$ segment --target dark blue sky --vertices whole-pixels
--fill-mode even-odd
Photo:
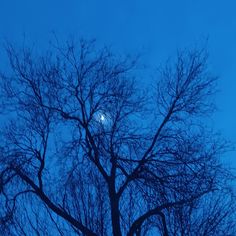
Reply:
[[[209,39],[208,44],[210,55],[210,66],[213,72],[220,77],[219,88],[221,92],[217,96],[217,103],[219,110],[214,117],[213,121],[216,127],[228,138],[236,143],[236,124],[235,120],[236,116],[236,70],[235,66],[236,62],[236,0],[230,0],[144,0],[23,0],[0,0],[0,39],[2,42],[6,38],[11,41],[23,41],[23,36],[25,33],[27,39],[34,42],[43,47],[52,37],[52,32],[55,31],[58,36],[64,39],[71,35],[80,37],[91,38],[97,38],[99,43],[111,45],[116,50],[121,53],[127,52],[134,53],[139,52],[144,55],[143,58],[147,64],[153,65],[158,65],[169,57],[175,54],[177,48],[187,48],[192,46],[199,41],[202,42],[207,38]],[[234,160],[234,154],[229,155],[236,168],[236,159]]]

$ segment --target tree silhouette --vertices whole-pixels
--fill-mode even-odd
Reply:
[[[224,169],[219,158],[227,150],[227,143],[204,124],[204,116],[209,116],[214,109],[212,97],[216,90],[216,78],[209,73],[207,65],[207,56],[204,50],[195,50],[179,53],[175,62],[169,61],[165,67],[161,69],[150,87],[143,89],[143,83],[135,71],[136,61],[126,57],[116,57],[107,48],[96,50],[94,42],[81,40],[79,44],[69,43],[62,47],[56,46],[42,56],[26,48],[17,51],[10,43],[6,47],[10,63],[10,73],[1,73],[1,107],[5,126],[1,132],[0,187],[1,208],[0,212],[1,232],[11,235],[115,235],[151,235],[151,231],[156,230],[162,235],[235,235],[233,194],[230,187],[232,175]]]

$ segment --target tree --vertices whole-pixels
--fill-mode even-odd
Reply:
[[[219,158],[227,149],[227,143],[204,125],[204,116],[210,114],[214,108],[211,98],[216,88],[216,78],[209,73],[207,66],[207,57],[204,50],[196,50],[179,53],[175,63],[169,62],[159,73],[153,87],[142,89],[143,85],[135,72],[136,60],[132,60],[128,57],[116,57],[106,48],[96,51],[94,42],[81,40],[79,44],[67,43],[65,47],[55,46],[43,56],[39,56],[29,49],[16,50],[10,43],[6,47],[10,63],[10,73],[1,73],[2,110],[6,125],[1,134],[0,181],[1,205],[1,229],[13,235],[129,235],[148,235],[154,229],[158,230],[160,235],[211,235],[235,232],[233,195],[229,185],[233,177],[222,165]],[[212,207],[209,212],[206,207]]]

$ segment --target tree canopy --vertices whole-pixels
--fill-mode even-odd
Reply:
[[[97,49],[95,42],[82,40],[78,43],[67,42],[64,46],[54,46],[44,54],[39,55],[32,50],[25,48],[18,50],[8,43],[6,49],[10,64],[10,69],[1,73],[1,114],[4,125],[1,131],[0,154],[0,231],[9,235],[128,235],[159,235],[208,235],[236,235],[234,194],[231,187],[233,176],[223,165],[220,158],[229,146],[221,136],[208,127],[204,117],[210,115],[214,110],[213,96],[216,91],[217,78],[208,70],[206,50],[193,50],[178,52],[176,60],[167,62],[155,75],[149,86],[145,87],[136,69],[137,61],[127,57],[116,56],[107,48]]]

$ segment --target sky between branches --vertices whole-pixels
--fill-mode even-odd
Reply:
[[[33,43],[43,49],[52,38],[54,31],[62,41],[71,36],[75,37],[96,38],[101,45],[110,45],[113,50],[122,53],[134,54],[138,52],[142,55],[143,63],[153,68],[163,62],[170,56],[175,56],[177,48],[186,48],[193,47],[196,43],[208,41],[208,48],[210,56],[209,65],[212,72],[220,77],[219,84],[219,92],[216,98],[218,110],[213,117],[212,122],[216,129],[220,130],[225,137],[236,143],[236,70],[236,13],[236,0],[177,0],[107,0],[0,0],[0,38],[1,44],[6,39],[20,44],[25,37],[27,42]],[[233,152],[226,155],[230,163],[236,168],[236,158]],[[5,66],[5,55],[0,49],[1,69]],[[147,80],[150,78],[148,72],[143,74]]]

